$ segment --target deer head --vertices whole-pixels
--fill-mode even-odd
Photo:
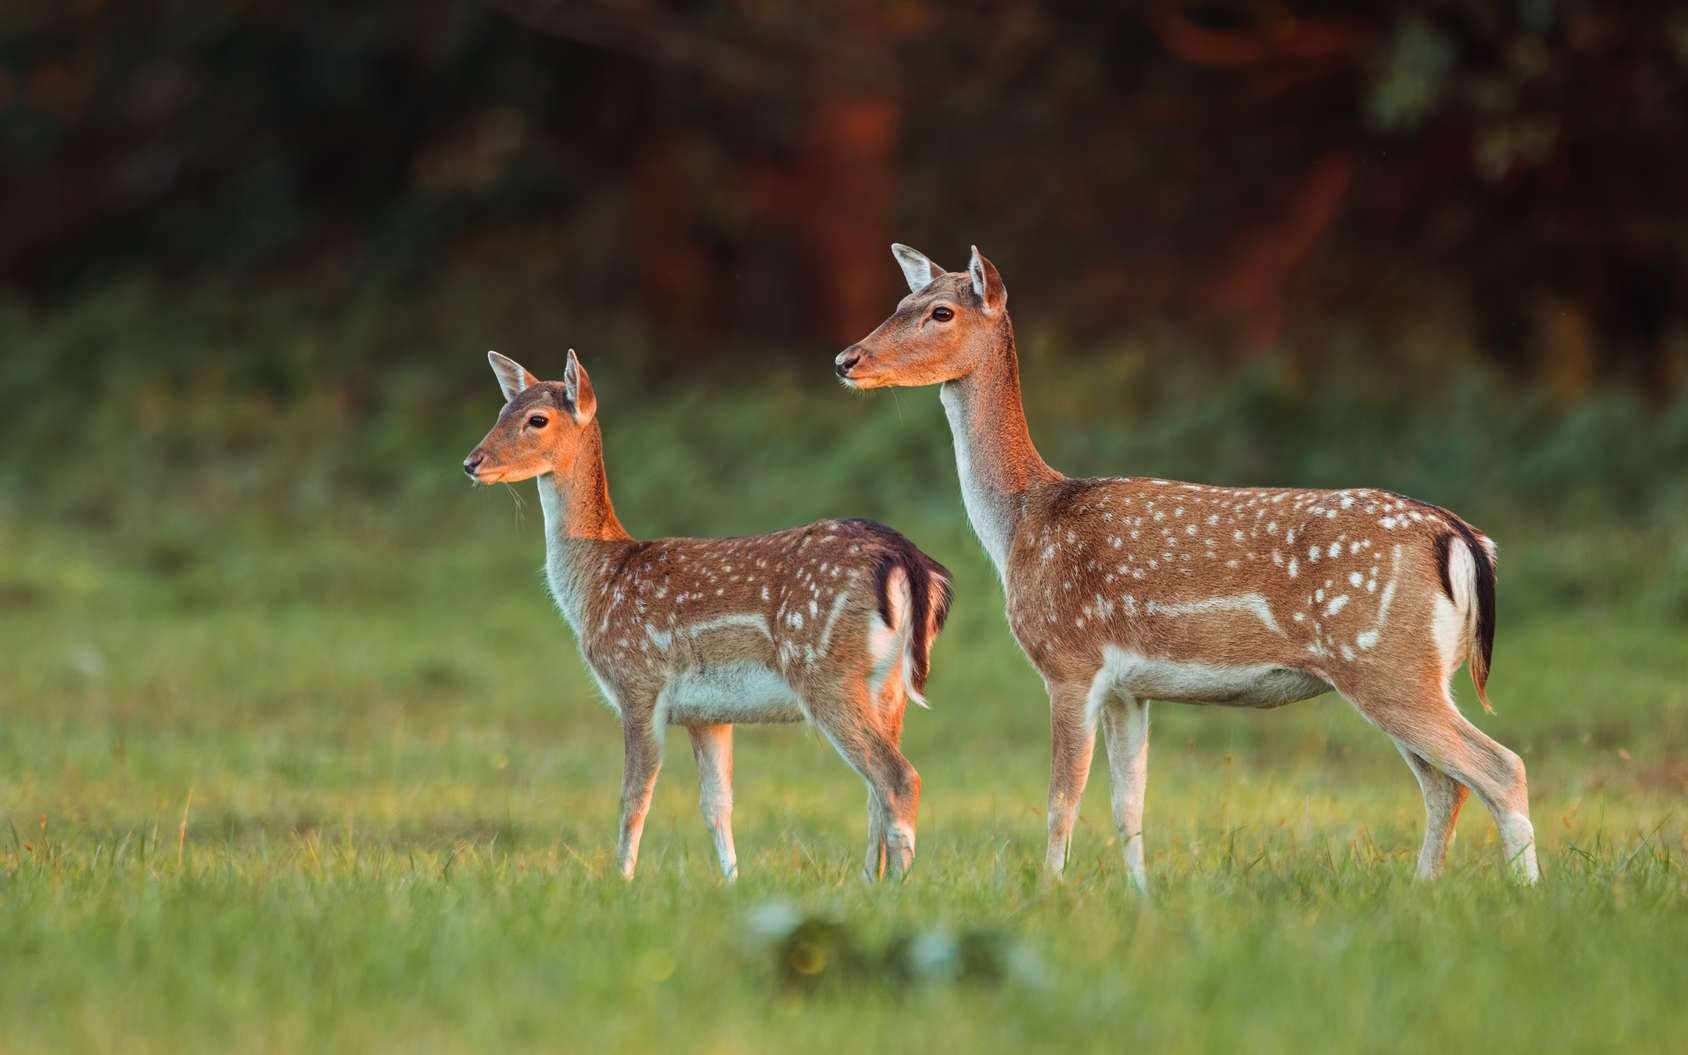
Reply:
[[[514,360],[490,350],[487,357],[507,401],[493,427],[462,463],[465,472],[476,482],[487,484],[521,481],[553,472],[566,479],[574,466],[595,422],[596,399],[591,384],[574,351],[570,348],[561,382],[543,382]]]
[[[835,357],[835,372],[850,388],[917,387],[959,379],[973,372],[987,358],[1001,354],[1003,329],[1007,326],[1006,291],[997,269],[973,246],[967,271],[948,273],[917,251],[898,243],[891,247],[911,290],[899,303],[895,312],[866,337]]]

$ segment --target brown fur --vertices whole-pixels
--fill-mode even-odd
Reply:
[[[976,250],[967,272],[946,273],[906,247],[894,247],[912,287],[891,317],[835,361],[840,378],[857,388],[939,384],[956,442],[968,514],[1004,578],[1009,626],[1050,690],[1052,741],[1048,865],[1060,872],[1099,725],[1107,735],[1115,782],[1115,816],[1134,878],[1143,883],[1140,834],[1147,745],[1146,697],[1273,708],[1333,687],[1393,738],[1422,786],[1429,824],[1418,868],[1426,877],[1439,871],[1466,786],[1477,792],[1495,813],[1509,857],[1527,879],[1536,871],[1522,762],[1463,719],[1446,691],[1449,674],[1466,658],[1483,702],[1494,629],[1493,543],[1453,513],[1384,491],[1216,487],[1144,478],[1069,479],[1045,464],[1030,440],[1020,396],[1018,361],[1001,276]]]
[[[1327,682],[1368,665],[1390,663],[1388,642],[1420,641],[1430,632],[1431,607],[1411,586],[1435,581],[1436,552],[1453,516],[1441,510],[1421,514],[1381,492],[1222,488],[1141,478],[1064,481],[1027,490],[1012,552],[1008,610],[1013,631],[1036,665],[1062,679],[1094,673],[1105,643],[1142,653],[1216,664],[1269,663],[1309,672]],[[1221,610],[1197,616],[1178,614],[1207,599],[1258,595],[1277,632],[1253,608]],[[1385,597],[1390,601],[1376,645],[1361,648],[1356,637],[1377,625]]]
[[[666,724],[689,728],[699,763],[703,807],[728,877],[737,871],[730,830],[731,724],[811,720],[869,784],[869,874],[877,879],[887,864],[899,875],[911,865],[920,781],[898,748],[906,700],[924,681],[930,645],[942,627],[951,590],[947,571],[892,529],[866,520],[827,520],[783,531],[735,538],[634,540],[621,525],[610,501],[591,385],[571,352],[563,383],[543,383],[507,358],[491,359],[509,400],[493,428],[464,464],[480,482],[507,482],[538,477],[547,516],[547,575],[555,600],[577,633],[582,654],[623,723],[626,744],[620,858],[623,875],[633,875],[644,817],[661,761],[660,738]],[[886,633],[907,644],[885,655]],[[762,693],[761,699],[733,695],[745,684]],[[874,654],[875,625],[881,625],[881,655]]]

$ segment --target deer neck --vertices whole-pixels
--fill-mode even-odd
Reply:
[[[556,466],[552,472],[539,478],[539,494],[546,528],[547,577],[555,602],[578,635],[581,612],[590,587],[602,576],[609,553],[632,540],[618,519],[610,499],[603,458],[601,430],[593,423],[572,466]]]
[[[1030,487],[1058,480],[1061,476],[1044,462],[1033,444],[1023,409],[1015,344],[1010,323],[1004,316],[999,349],[981,366],[962,378],[943,383],[939,393],[952,433],[964,504],[973,529],[1002,576],[1021,517],[1023,496]]]

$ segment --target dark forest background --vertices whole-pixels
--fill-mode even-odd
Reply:
[[[885,245],[908,241],[953,267],[975,241],[1004,269],[1019,317],[1058,326],[1079,343],[1152,325],[1193,333],[1189,353],[1226,362],[1282,346],[1315,363],[1341,343],[1390,348],[1389,334],[1432,327],[1428,342],[1575,396],[1607,381],[1664,393],[1680,387],[1688,354],[1688,4],[1502,0],[954,4],[488,0],[484,2],[77,2],[8,4],[0,15],[0,288],[29,311],[48,311],[137,276],[159,291],[292,289],[323,311],[373,290],[408,297],[469,276],[640,321],[658,365],[686,369],[727,354],[814,354],[857,337],[884,315],[898,286]]]

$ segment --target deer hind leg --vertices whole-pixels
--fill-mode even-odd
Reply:
[[[733,789],[733,730],[731,724],[691,726],[689,730],[698,771],[701,813],[713,839],[719,866],[725,878],[730,882],[737,879],[736,853],[732,829]]]
[[[1440,674],[1423,679],[1417,688],[1364,692],[1348,696],[1366,717],[1419,758],[1472,791],[1488,807],[1495,820],[1509,872],[1523,883],[1534,883],[1539,877],[1533,830],[1529,817],[1527,784],[1524,764],[1518,755],[1490,738],[1467,720],[1454,703]]]
[[[1460,812],[1470,793],[1466,786],[1427,762],[1398,739],[1395,746],[1411,769],[1421,789],[1426,813],[1426,830],[1417,865],[1417,874],[1420,879],[1434,879],[1441,873],[1448,851],[1454,840],[1455,825]]]
[[[1113,696],[1104,704],[1100,717],[1111,775],[1111,800],[1115,822],[1121,840],[1126,869],[1130,878],[1140,893],[1148,894],[1142,828],[1147,776],[1149,729],[1148,701],[1130,697]]]
[[[867,795],[868,837],[867,855],[864,865],[864,876],[871,883],[883,878],[887,865],[888,852],[886,820],[889,808],[880,799],[872,784],[868,785]],[[906,697],[887,699],[888,690],[881,691],[881,727],[886,738],[900,749],[900,740],[906,703]]]
[[[1051,875],[1060,876],[1064,869],[1082,795],[1088,780],[1095,744],[1095,720],[1090,701],[1091,685],[1051,685],[1050,690],[1052,745],[1051,756],[1051,773],[1048,802],[1048,836],[1046,866]]]
[[[885,820],[887,808],[870,784],[867,793],[868,841],[863,874],[867,881],[876,882],[883,878],[887,863],[887,849]]]
[[[911,869],[915,854],[915,828],[922,781],[883,724],[864,683],[809,703],[815,724],[866,783],[869,791],[869,833],[865,878],[874,882],[888,869],[893,877],[902,878]]]
[[[620,834],[618,853],[620,874],[625,879],[631,879],[635,872],[643,828],[662,761],[660,734],[648,717],[643,719],[632,717],[624,708],[624,768],[621,799]]]
[[[1500,836],[1504,858],[1511,876],[1526,884],[1533,884],[1540,878],[1533,826],[1530,819],[1525,765],[1517,754],[1490,738],[1461,715],[1450,698],[1444,695],[1442,701],[1455,741],[1455,747],[1437,761],[1438,767],[1472,790],[1486,805],[1494,817]]]

